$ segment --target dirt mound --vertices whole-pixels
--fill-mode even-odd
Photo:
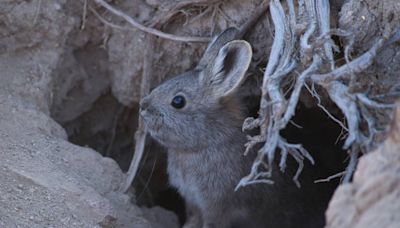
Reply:
[[[361,227],[366,228],[371,227],[396,227],[400,222],[400,216],[398,212],[400,209],[400,204],[398,199],[400,194],[400,109],[398,109],[389,137],[377,150],[361,158],[354,176],[353,183],[340,186],[334,195],[327,212],[327,227],[341,227],[346,228]]]
[[[102,157],[99,153],[91,149],[74,145],[67,141],[68,137],[64,129],[50,117],[51,109],[55,116],[59,116],[60,122],[70,120],[75,118],[90,108],[90,104],[100,96],[109,85],[108,77],[104,76],[104,71],[95,67],[92,56],[102,56],[101,49],[82,51],[71,48],[68,39],[72,37],[80,20],[69,12],[67,1],[44,2],[40,1],[5,1],[0,6],[1,23],[0,28],[0,67],[1,71],[0,100],[0,184],[0,227],[132,227],[132,223],[137,227],[178,227],[177,217],[172,213],[160,208],[142,209],[135,205],[134,197],[119,193],[118,187],[125,177],[115,161],[109,158]],[[57,105],[68,99],[71,94],[82,98],[63,105],[72,109],[68,112],[56,113]],[[84,67],[90,67],[91,71],[87,74]],[[91,78],[95,74],[98,78]],[[96,61],[97,66],[102,64]]]

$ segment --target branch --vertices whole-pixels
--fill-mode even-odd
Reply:
[[[181,1],[177,3],[171,9],[164,13],[158,16],[150,23],[151,27],[157,27],[161,25],[165,24],[174,16],[178,13],[181,12],[181,9],[190,6],[202,5],[215,4],[219,2],[222,2],[222,0],[189,0],[187,1]]]
[[[393,104],[381,104],[370,99],[362,93],[354,94],[349,91],[349,86],[345,83],[349,80],[345,76],[352,76],[363,71],[371,65],[379,52],[384,46],[400,40],[400,29],[389,39],[389,30],[385,29],[381,38],[365,53],[351,61],[349,59],[351,47],[354,42],[354,35],[339,29],[330,29],[329,0],[298,0],[298,18],[296,19],[293,0],[286,0],[287,7],[283,7],[280,0],[271,0],[269,7],[271,16],[275,29],[274,38],[266,69],[263,76],[259,114],[257,118],[246,118],[242,126],[243,130],[260,129],[259,135],[248,137],[248,141],[245,145],[247,154],[254,146],[260,143],[265,143],[257,152],[257,156],[248,175],[242,178],[237,187],[255,183],[267,183],[271,176],[276,150],[280,149],[281,158],[279,164],[281,171],[285,171],[287,156],[291,155],[298,163],[298,168],[293,180],[299,186],[298,178],[304,166],[304,158],[306,158],[313,164],[313,160],[310,154],[299,144],[289,144],[280,135],[280,131],[285,128],[295,114],[295,110],[298,105],[301,91],[304,85],[318,101],[317,105],[321,108],[344,129],[348,130],[348,135],[344,143],[343,149],[349,149],[351,158],[343,181],[349,181],[355,168],[359,153],[371,148],[372,142],[377,132],[374,119],[364,106],[376,109],[394,108]],[[331,100],[335,103],[345,116],[347,126],[336,118],[321,104],[321,100],[316,91],[308,89],[307,82],[312,85],[316,83],[326,90]],[[332,50],[339,50],[331,38],[332,33],[345,37],[348,41],[344,51],[346,63],[336,69]],[[287,101],[287,94],[282,91],[285,87],[288,75],[295,71],[295,84]],[[368,123],[368,137],[366,137],[360,123]],[[297,62],[299,58],[301,65]],[[331,70],[325,74],[327,69]]]
[[[165,33],[156,29],[147,27],[141,24],[136,21],[131,17],[121,11],[116,9],[107,3],[103,0],[95,0],[96,3],[102,6],[112,13],[122,18],[134,27],[144,32],[157,36],[161,38],[167,39],[175,41],[186,42],[209,42],[211,39],[208,37],[201,37],[183,36],[179,36],[167,33]]]
[[[369,51],[358,57],[352,61],[328,73],[322,74],[314,74],[310,76],[311,80],[318,83],[318,84],[325,83],[325,84],[344,76],[349,74],[353,74],[361,72],[368,68],[372,63],[378,52],[384,45],[384,38],[381,38],[373,45]]]
[[[343,146],[343,149],[348,149],[355,141],[360,142],[358,136],[360,135],[359,128],[360,115],[355,102],[352,95],[348,93],[348,87],[342,83],[337,81],[333,81],[327,85],[323,84],[322,85],[327,91],[332,101],[336,103],[336,104],[341,110],[345,116],[347,120],[348,130],[348,136]]]
[[[329,33],[330,29],[330,9],[329,0],[322,0],[320,1],[316,1],[316,8],[318,20],[319,25],[320,33],[323,34]],[[324,50],[327,60],[328,60],[331,67],[331,70],[334,70],[335,66],[335,64],[332,50],[333,48],[332,41],[329,35],[329,39],[328,41],[324,43]]]
[[[346,171],[342,171],[344,172],[340,172],[336,174],[330,176],[324,179],[315,180],[314,183],[318,183],[329,182],[334,179],[340,177],[344,176],[346,173]]]
[[[304,84],[305,84],[305,80],[310,74],[314,72],[319,68],[322,63],[322,59],[317,55],[316,54],[313,58],[313,62],[312,63],[307,69],[303,71],[299,77],[298,77],[294,88],[290,98],[289,103],[281,124],[285,127],[289,121],[294,115],[296,106],[297,106],[300,95],[301,90]]]
[[[357,149],[354,149],[350,151],[350,160],[345,172],[346,172],[343,179],[343,183],[349,183],[352,176],[356,168],[358,159],[358,155],[359,153]]]
[[[294,57],[296,52],[295,45],[295,27],[296,19],[293,1],[288,0],[289,15],[286,18],[284,10],[279,0],[270,1],[270,11],[273,22],[275,26],[275,37],[273,42],[268,64],[264,73],[262,92],[259,115],[258,119],[248,118],[244,121],[243,129],[250,129],[260,126],[260,134],[256,136],[250,137],[248,143],[246,143],[246,153],[257,144],[261,142],[265,142],[264,146],[258,151],[258,155],[253,164],[250,174],[242,179],[238,184],[237,188],[255,183],[264,183],[265,179],[271,176],[276,149],[280,147],[281,153],[280,168],[282,172],[286,166],[287,155],[291,155],[295,159],[299,166],[293,180],[300,188],[298,178],[304,166],[304,157],[308,158],[312,164],[314,162],[311,156],[301,145],[287,143],[280,135],[280,130],[286,127],[289,121],[291,116],[286,120],[281,116],[287,111],[286,100],[281,88],[281,83],[289,73],[293,71],[297,65],[296,61]],[[297,82],[296,91],[292,93],[291,106],[296,107],[300,89],[304,83],[304,75]],[[316,57],[315,62],[304,74],[314,71],[320,63]],[[260,167],[268,170],[264,172],[259,172]],[[267,156],[267,163],[263,161],[265,156]],[[289,113],[293,110],[291,107]]]
[[[311,90],[307,84],[305,84],[305,87],[309,92],[312,96],[313,97],[317,99],[317,106],[323,110],[328,116],[330,118],[340,126],[341,126],[341,128],[347,131],[348,131],[348,129],[343,122],[339,120],[334,116],[322,105],[320,96],[319,95],[315,90],[315,87],[313,82],[312,87],[312,89]]]
[[[355,95],[357,96],[356,97],[362,102],[366,105],[373,108],[380,109],[391,109],[396,107],[396,105],[394,104],[382,104],[369,99],[365,94],[361,94],[359,93]]]

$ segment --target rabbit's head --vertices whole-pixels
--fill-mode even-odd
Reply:
[[[232,30],[227,30],[211,42],[197,67],[193,70],[182,74],[165,82],[156,88],[140,102],[141,113],[147,130],[155,139],[168,148],[190,151],[197,150],[220,143],[227,143],[226,139],[231,138],[232,134],[236,134],[240,128],[244,118],[241,106],[236,92],[243,81],[252,56],[251,46],[244,40],[232,40]]]

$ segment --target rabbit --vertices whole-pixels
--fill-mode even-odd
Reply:
[[[243,156],[244,146],[246,142],[246,133],[241,131],[242,124],[247,114],[240,96],[240,88],[246,77],[246,72],[252,59],[252,49],[249,43],[243,40],[235,40],[236,29],[227,29],[210,43],[199,63],[194,69],[169,80],[158,86],[147,96],[140,101],[140,114],[143,119],[146,130],[153,138],[168,149],[168,173],[170,184],[175,187],[185,200],[187,216],[185,228],[202,228],[265,227],[323,227],[323,220],[309,222],[305,218],[314,217],[323,218],[313,209],[301,204],[294,204],[292,200],[302,196],[300,191],[293,183],[289,175],[277,173],[272,176],[275,184],[271,185],[253,185],[234,190],[241,178],[247,175],[256,154]],[[286,209],[283,205],[290,205],[290,210]]]

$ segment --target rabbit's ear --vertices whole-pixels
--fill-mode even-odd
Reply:
[[[249,43],[243,40],[236,40],[230,42],[226,44],[219,50],[218,54],[212,63],[211,63],[206,67],[206,71],[202,76],[203,83],[206,87],[210,87],[214,94],[218,97],[224,97],[229,95],[236,90],[245,79],[245,74],[249,66],[252,56],[252,51],[251,47]]]
[[[210,43],[204,53],[202,57],[197,66],[199,68],[203,68],[207,66],[210,62],[214,60],[217,55],[219,50],[227,43],[235,39],[236,36],[239,31],[236,28],[230,27],[214,38]]]

